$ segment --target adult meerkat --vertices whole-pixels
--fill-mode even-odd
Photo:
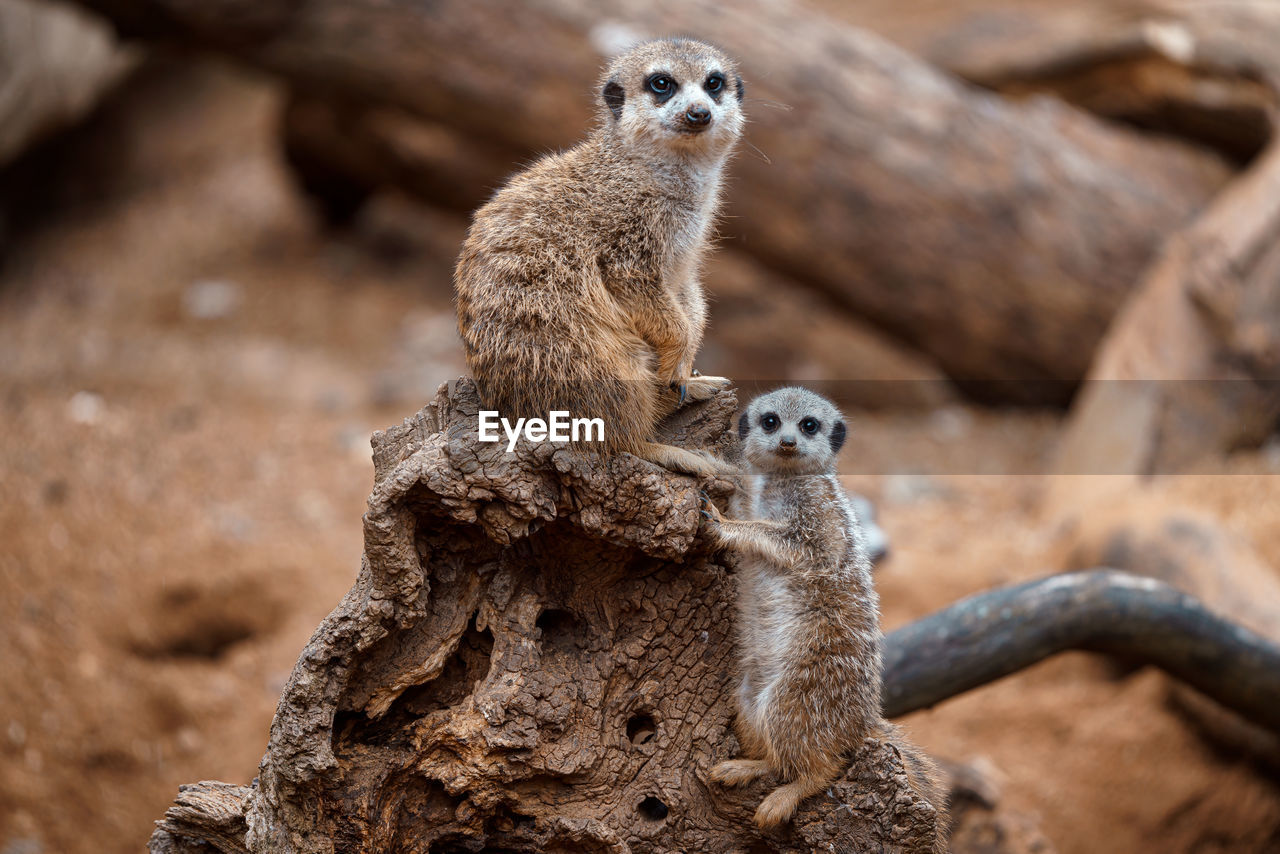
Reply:
[[[515,177],[476,213],[455,273],[458,323],[469,365],[485,402],[505,417],[545,417],[550,410],[567,410],[572,416],[604,419],[603,451],[628,452],[679,472],[709,476],[733,471],[713,456],[651,441],[656,423],[686,399],[705,399],[729,384],[724,378],[698,376],[692,366],[706,324],[706,301],[697,277],[716,211],[724,164],[741,133],[743,86],[733,62],[717,49],[697,41],[676,39],[643,43],[613,61],[602,78],[598,128],[571,150],[544,158]]]
[[[724,519],[708,501],[703,507],[715,541],[739,555],[738,625],[742,674],[735,727],[744,757],[716,764],[710,778],[726,785],[741,785],[771,772],[786,781],[759,804],[754,820],[763,829],[789,821],[802,800],[825,789],[844,772],[852,753],[868,735],[892,738],[903,756],[912,786],[939,811],[937,851],[945,851],[945,803],[936,766],[923,754],[903,740],[881,714],[882,646],[878,603],[863,535],[835,474],[835,458],[846,436],[846,424],[833,403],[803,388],[784,388],[754,399],[740,420],[738,428],[750,473],[731,499],[732,519]]]

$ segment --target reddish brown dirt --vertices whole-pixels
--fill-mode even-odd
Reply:
[[[285,180],[272,139],[277,96],[262,82],[208,69],[153,79],[108,113],[84,144],[109,159],[112,178],[26,238],[0,275],[0,828],[0,852],[138,852],[180,783],[206,778],[248,783],[263,751],[277,692],[311,631],[348,588],[359,564],[362,502],[371,484],[367,434],[414,411],[462,368],[449,301],[449,272],[464,220],[384,199],[346,236],[325,235]],[[1035,814],[1063,853],[1280,851],[1280,786],[1242,758],[1214,752],[1165,703],[1166,681],[1152,671],[1123,672],[1092,657],[1069,655],[905,721],[913,736],[933,752],[955,758],[987,757],[1001,771],[1008,804]],[[878,574],[889,629],[986,587],[1038,576],[1057,567],[1062,531],[1039,513],[1040,468],[1059,426],[1056,416],[955,407],[912,414],[854,414],[848,482],[876,499],[895,554]],[[1261,451],[1234,459],[1229,474],[1176,477],[1152,487],[1217,516],[1280,566],[1276,461]],[[220,317],[200,319],[183,302],[194,282],[231,282],[241,301]],[[906,470],[957,474],[858,474]]]

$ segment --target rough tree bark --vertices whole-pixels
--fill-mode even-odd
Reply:
[[[594,108],[591,89],[604,55],[631,38],[681,31],[706,34],[742,60],[750,99],[750,145],[735,164],[725,231],[740,238],[746,251],[821,288],[857,312],[935,357],[950,375],[961,379],[1078,380],[1109,319],[1165,235],[1197,210],[1229,175],[1217,157],[1168,140],[1142,137],[1046,99],[1019,105],[967,86],[868,33],[843,26],[803,7],[760,0],[737,4],[732,15],[710,2],[619,0],[581,6],[545,0],[512,5],[490,0],[444,0],[425,11],[419,3],[273,0],[83,0],[134,33],[182,40],[227,51],[286,76],[305,92],[383,106],[339,146],[345,158],[371,140],[373,152],[404,148],[415,116],[449,126],[491,147],[529,152],[564,145],[580,137]],[[998,394],[1063,396],[1069,388],[1058,384],[1000,386]],[[442,182],[426,176],[419,185],[437,187]]]
[[[769,784],[728,791],[705,783],[708,768],[737,751],[729,726],[734,688],[731,569],[700,538],[699,492],[724,486],[676,476],[626,455],[604,460],[550,444],[518,446],[515,453],[475,440],[479,403],[473,383],[460,381],[404,425],[374,436],[375,485],[365,520],[365,557],[355,586],[314,634],[284,688],[257,781],[249,788],[209,782],[185,787],[150,842],[154,854],[195,854],[205,842],[225,852],[416,852],[931,851],[938,814],[912,792],[895,745],[868,738],[829,795],[805,803],[792,826],[760,838],[749,818]],[[1156,663],[1265,725],[1280,730],[1280,648],[1211,615],[1163,584],[1113,573],[1082,573],[976,596],[889,636],[886,647],[886,712],[904,714],[1068,648],[1118,652]],[[727,393],[679,413],[664,426],[664,440],[733,456],[735,397]],[[991,799],[959,773],[951,788],[958,798]],[[1014,828],[962,810],[980,826]],[[1017,832],[1045,851],[1036,833]]]

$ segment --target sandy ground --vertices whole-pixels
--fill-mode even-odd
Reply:
[[[368,434],[416,410],[462,368],[450,305],[449,272],[465,222],[461,217],[380,201],[351,234],[325,234],[287,181],[273,139],[278,96],[264,82],[209,69],[153,76],[105,114],[72,152],[53,195],[74,203],[31,231],[0,274],[0,854],[139,851],[180,783],[206,778],[248,783],[261,756],[278,691],[311,631],[348,589],[359,563],[363,503],[372,481]],[[934,753],[958,759],[984,757],[1001,772],[1006,803],[1036,816],[1061,852],[1280,852],[1280,785],[1247,759],[1214,749],[1166,705],[1167,680],[1151,670],[1123,670],[1086,655],[1069,655],[905,720],[912,735]],[[984,588],[1045,574],[1061,566],[1064,531],[1039,511],[1045,481],[1037,475],[1060,425],[1053,413],[984,411],[956,405],[912,414],[852,413],[851,470],[919,474],[853,474],[848,482],[876,500],[895,552],[878,576],[888,629]],[[1217,517],[1273,566],[1280,565],[1276,454],[1262,451],[1233,458],[1226,474],[1169,478],[1152,488]],[[92,159],[109,156],[108,179]]]

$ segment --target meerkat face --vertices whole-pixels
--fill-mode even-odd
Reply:
[[[787,387],[755,398],[740,418],[738,428],[747,460],[759,471],[811,474],[833,470],[835,457],[844,442],[847,430],[841,414],[830,401],[803,388]]]
[[[743,122],[741,104],[745,89],[733,63],[720,51],[703,43],[682,38],[643,43],[616,59],[607,70],[601,93],[606,110],[604,121],[611,124],[614,131],[628,140],[688,153],[725,154],[740,135]]]

